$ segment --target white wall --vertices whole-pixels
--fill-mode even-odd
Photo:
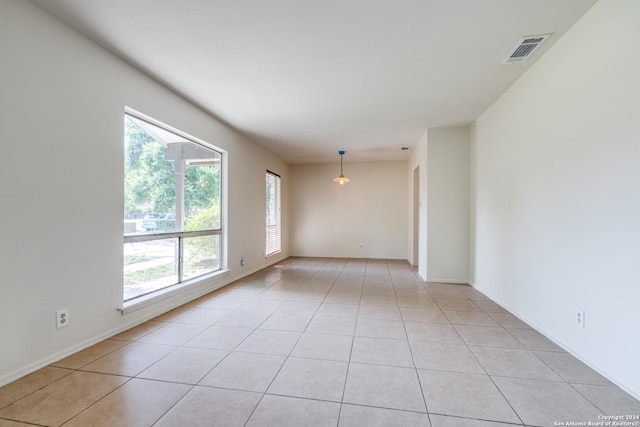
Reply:
[[[407,170],[410,194],[413,194],[413,172],[419,167],[418,246],[418,257],[411,260],[414,265],[418,264],[418,274],[422,279],[434,282],[469,283],[470,246],[470,129],[467,125],[457,127],[435,128],[427,129],[411,154]],[[414,214],[413,197],[409,197],[409,230],[408,251],[412,254],[414,230]]]
[[[640,78],[640,2],[633,0],[601,0],[559,40],[533,67],[478,119],[473,130],[475,182],[475,264],[473,274],[475,285],[627,390],[640,398],[640,373],[637,348],[640,328],[638,267],[640,259]],[[586,309],[586,329],[576,327],[576,308]]]
[[[0,111],[2,163],[0,170],[0,190],[2,205],[0,212],[0,259],[2,276],[0,290],[0,385],[201,294],[288,256],[288,228],[284,228],[283,254],[277,258],[264,259],[264,170],[269,169],[283,175],[283,222],[287,224],[289,171],[287,165],[238,134],[81,36],[29,2],[17,0],[3,0],[0,4]],[[229,265],[228,275],[153,306],[121,316],[117,309],[122,303],[123,116],[126,105],[228,151],[228,203],[227,229]],[[63,329],[55,330],[54,311],[65,307],[70,309],[70,325]],[[239,260],[243,254],[247,265],[240,267]]]
[[[469,225],[470,193],[470,130],[468,126],[463,127],[433,128],[428,130],[427,157],[427,255],[428,282],[469,283]]]
[[[344,163],[344,174],[352,181],[341,186],[332,181],[339,173],[339,157],[335,164],[291,165],[291,255],[300,256],[407,259],[408,219],[407,163],[400,161],[388,162]]]

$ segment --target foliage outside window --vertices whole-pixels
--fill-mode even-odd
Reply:
[[[273,172],[267,171],[266,176],[266,249],[265,254],[267,256],[281,252],[281,177]]]
[[[132,114],[125,114],[124,237],[124,297],[125,301],[166,288],[220,269],[221,265],[221,154],[214,150],[185,136]]]

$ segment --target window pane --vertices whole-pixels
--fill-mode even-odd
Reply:
[[[185,169],[185,183],[184,187],[185,209],[185,220],[184,227],[185,231],[217,230],[221,228],[220,215],[220,173],[219,154],[217,159],[212,157],[210,164],[189,164]]]
[[[165,146],[154,138],[151,133],[140,126],[141,122],[135,121],[126,115],[125,122],[125,190],[125,210],[124,214],[125,226],[125,234],[138,234],[146,232],[153,232],[172,231],[176,230],[175,214],[176,210],[176,174],[173,162],[166,160]]]
[[[183,239],[184,262],[183,273],[183,278],[188,279],[218,270],[220,267],[220,235],[208,235],[210,236],[187,237]]]
[[[266,176],[266,250],[265,252],[267,256],[281,251],[281,224],[280,187],[280,176],[267,171]]]
[[[178,266],[177,262],[178,244],[177,238],[140,242],[124,243],[124,301],[167,287],[178,283]]]

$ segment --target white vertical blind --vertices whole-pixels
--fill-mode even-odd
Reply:
[[[266,244],[265,257],[281,251],[281,177],[273,172],[267,171],[266,176]]]

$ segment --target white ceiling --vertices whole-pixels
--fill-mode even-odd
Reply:
[[[338,150],[346,149],[345,161],[408,159],[408,152],[399,150],[403,146],[414,147],[427,128],[471,123],[484,111],[597,0],[181,0],[31,0],[205,110],[224,121],[291,164],[339,161]],[[500,65],[522,36],[551,33],[554,34],[526,64]]]

